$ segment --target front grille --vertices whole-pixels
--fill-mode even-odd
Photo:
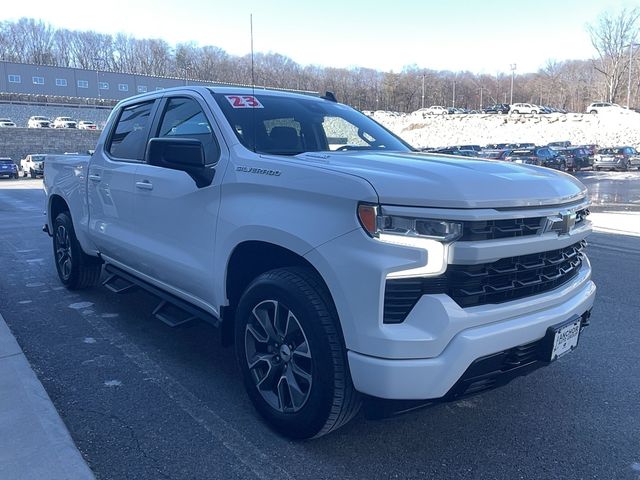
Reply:
[[[448,294],[460,307],[470,307],[480,305],[501,303],[542,293],[558,287],[572,279],[578,272],[582,264],[582,251],[586,244],[584,240],[565,248],[516,257],[505,258],[492,263],[472,265],[450,265],[443,276],[428,278],[389,279],[386,283],[384,306],[384,323],[402,323],[423,294]]]
[[[480,241],[521,237],[535,235],[543,233],[546,223],[547,217],[530,217],[524,218],[478,221],[468,221],[463,223],[463,234],[459,241]],[[580,210],[576,211],[576,225],[584,221],[589,214],[589,210],[585,208]]]
[[[532,217],[527,218],[481,221],[475,221],[465,222],[463,230],[462,241],[477,241],[498,239],[518,237],[538,234],[545,225],[544,221],[547,217]]]

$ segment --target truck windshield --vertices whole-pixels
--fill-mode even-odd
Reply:
[[[280,95],[248,95],[244,93],[234,94],[213,93],[214,97],[239,140],[248,149],[258,153],[282,155],[295,155],[306,152],[358,150],[412,151],[410,146],[365,115],[345,105],[312,97],[304,98]]]

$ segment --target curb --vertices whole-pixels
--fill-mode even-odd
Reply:
[[[73,441],[66,427],[42,385],[36,376],[20,347],[0,313],[0,433],[0,478],[20,480],[42,479],[55,480],[95,480],[94,476]]]

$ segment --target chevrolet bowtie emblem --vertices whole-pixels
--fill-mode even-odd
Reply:
[[[551,216],[547,218],[547,223],[544,232],[556,231],[560,235],[568,235],[575,225],[576,221],[576,212],[565,211],[560,213],[556,216]]]

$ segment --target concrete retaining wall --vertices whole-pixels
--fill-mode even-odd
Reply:
[[[70,129],[38,129],[16,128],[0,128],[0,157],[10,157],[17,165],[27,154],[61,154],[68,152],[86,153],[90,149],[94,149],[101,132],[97,131]]]

